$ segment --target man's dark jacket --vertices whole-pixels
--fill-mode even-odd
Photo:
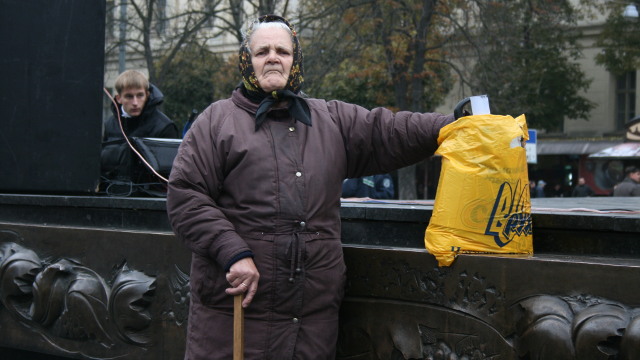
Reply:
[[[589,197],[594,195],[594,192],[588,185],[584,184],[580,185],[580,184],[576,186],[572,192],[572,197]]]
[[[126,118],[122,116],[121,107],[112,106],[113,115],[104,123],[103,144],[101,159],[103,177],[110,179],[134,180],[135,166],[129,146],[125,140],[116,115],[120,112],[122,127],[129,138],[134,137],[142,138],[146,137],[157,138],[179,138],[178,126],[157,108],[165,100],[162,92],[154,85],[150,84],[149,92],[150,94],[141,114],[136,117]]]

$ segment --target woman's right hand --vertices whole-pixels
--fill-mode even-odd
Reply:
[[[248,257],[239,260],[232,265],[229,271],[225,276],[231,287],[225,290],[226,293],[233,296],[243,294],[241,293],[246,293],[245,297],[242,303],[243,308],[247,308],[250,304],[257,291],[259,278],[260,276],[252,257]]]

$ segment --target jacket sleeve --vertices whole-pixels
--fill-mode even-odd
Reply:
[[[167,211],[170,222],[177,237],[183,241],[192,252],[215,261],[222,267],[226,267],[230,261],[242,253],[246,253],[250,250],[246,243],[237,233],[233,225],[226,217],[215,201],[218,195],[222,180],[220,161],[215,155],[214,135],[208,118],[214,113],[210,107],[205,111],[184,138],[173,164],[169,179],[167,198]]]
[[[432,155],[438,147],[437,139],[441,128],[453,121],[453,115],[447,115],[436,113],[418,113],[403,111],[395,113],[385,108],[379,108],[368,110],[357,105],[336,101],[331,101],[327,103],[332,120],[338,124],[344,141],[348,164],[347,177],[352,178],[368,175],[388,173],[396,169],[413,164]]]
[[[181,138],[177,125],[165,114],[158,110],[156,110],[152,116],[153,116],[158,125],[158,127],[154,136],[161,138],[170,138],[174,139],[177,138]]]
[[[180,138],[180,136],[176,124],[172,122],[170,122],[163,128],[159,135],[160,138],[168,138],[173,139]]]

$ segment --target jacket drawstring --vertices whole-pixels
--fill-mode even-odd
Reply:
[[[296,276],[301,273],[302,252],[303,252],[302,245],[301,247],[299,234],[297,232],[293,234],[292,239],[289,246],[290,260],[290,273],[289,282],[292,283],[294,282]]]

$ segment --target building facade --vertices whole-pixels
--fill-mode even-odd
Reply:
[[[578,60],[579,65],[591,80],[591,85],[583,95],[596,105],[586,120],[564,118],[561,133],[548,133],[538,128],[537,163],[529,165],[530,178],[545,181],[550,184],[558,184],[568,191],[576,182],[578,177],[596,178],[597,174],[589,172],[594,166],[587,166],[589,155],[623,142],[626,124],[636,116],[636,105],[640,99],[637,81],[637,71],[629,72],[617,77],[595,62],[596,55],[603,50],[596,45],[597,38],[604,26],[607,14],[601,13],[593,18],[579,23],[578,30],[581,34],[582,57]],[[179,19],[194,19],[185,15],[191,9],[198,6],[214,14],[203,27],[199,34],[214,52],[228,54],[236,52],[238,47],[238,38],[229,31],[220,31],[226,22],[214,16],[227,16],[229,22],[233,21],[233,12],[224,13],[235,6],[243,6],[245,17],[250,18],[258,11],[245,1],[222,1],[217,9],[209,9],[198,1],[192,2],[181,0],[160,0],[155,2],[156,7],[153,34],[164,36],[181,24],[179,20],[166,20],[177,14],[184,14]],[[110,90],[119,72],[123,70],[123,57],[127,68],[133,68],[147,72],[145,59],[139,51],[132,51],[132,42],[128,40],[128,45],[109,51],[105,67],[105,86]],[[123,32],[135,31],[131,25],[123,26],[122,19],[130,18],[136,14],[133,4],[127,4],[127,0],[109,0],[107,4],[107,44],[117,43],[116,39],[122,39]],[[449,113],[465,93],[459,86],[455,86],[441,106],[436,111]],[[608,195],[612,189],[612,185],[592,183],[599,195]],[[297,13],[298,1],[288,2],[288,8],[280,10],[292,14]],[[615,182],[619,175],[619,169],[624,163],[616,166],[610,182]],[[161,42],[152,38],[150,43],[160,47]],[[105,101],[105,117],[108,113],[108,105]],[[636,16],[628,21],[640,21]],[[574,4],[579,5],[580,0],[573,0]]]

